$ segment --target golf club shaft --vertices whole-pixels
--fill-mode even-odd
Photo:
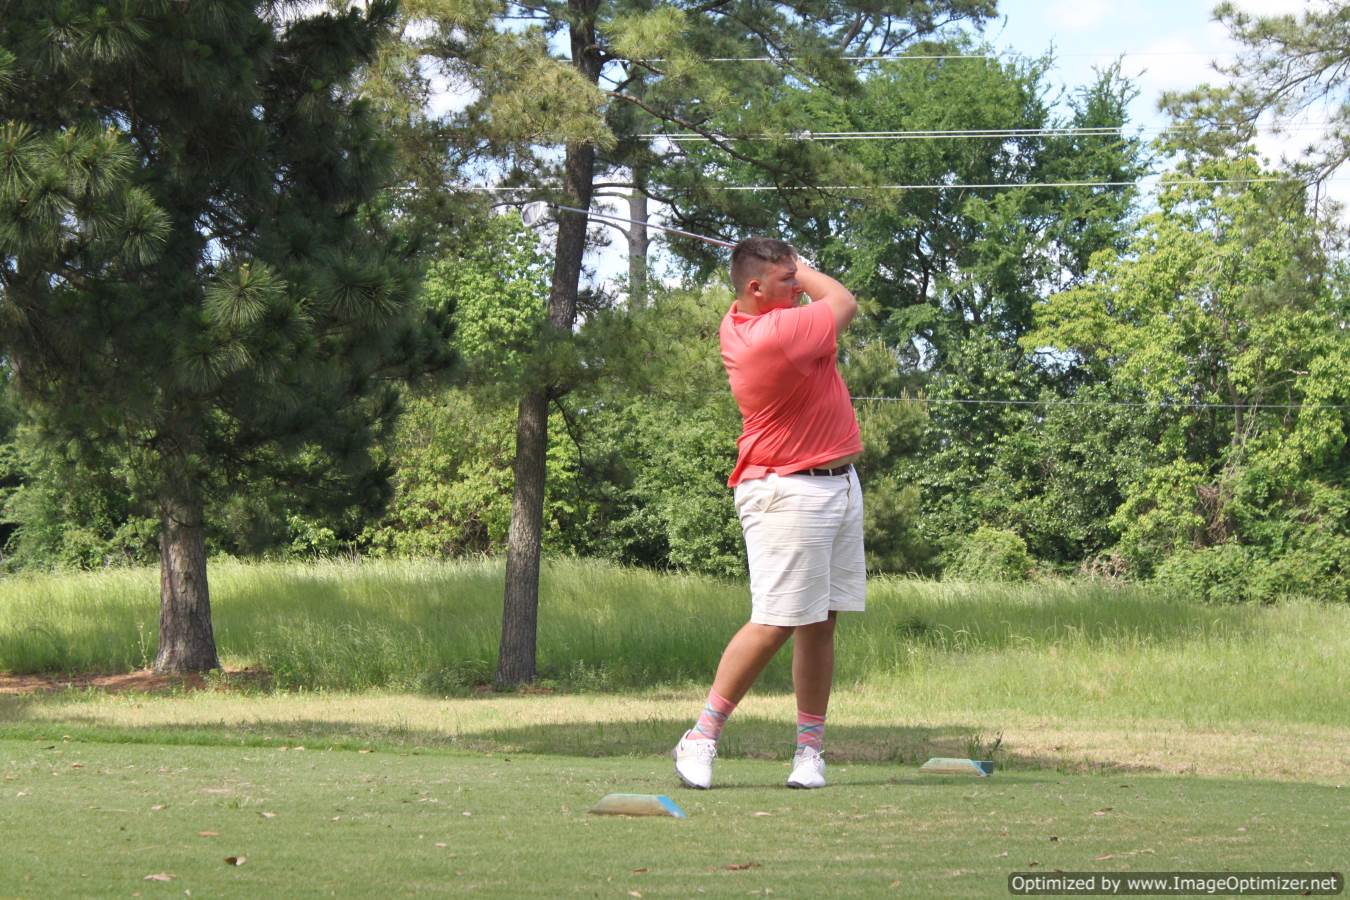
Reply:
[[[568,206],[553,204],[554,209],[580,213],[589,217],[638,225],[691,238],[715,245],[727,248],[734,248],[735,244],[730,242],[704,236],[678,229],[647,222],[642,222],[605,213],[599,213]]]

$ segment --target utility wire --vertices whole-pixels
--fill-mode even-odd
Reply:
[[[707,135],[695,132],[671,133],[652,132],[639,134],[634,137],[651,140],[662,139],[672,142],[751,141],[829,141],[866,140],[934,140],[1009,138],[1036,137],[1111,136],[1136,137],[1129,126],[1064,126],[1037,128],[919,130],[845,131],[832,132],[804,130],[791,132],[744,135]],[[1236,129],[1199,128],[1185,125],[1139,128],[1137,134],[1148,133],[1165,134]],[[1301,123],[1266,133],[1321,130],[1328,124]]]
[[[1144,179],[1124,181],[1087,181],[1008,183],[846,185],[798,186],[769,186],[713,185],[706,189],[733,192],[791,191],[802,190],[841,191],[874,191],[1047,188],[1088,187],[1120,187],[1139,186]],[[1166,181],[1165,185],[1246,184],[1300,181],[1292,177],[1266,177],[1214,179],[1175,179]],[[1144,177],[1149,179],[1166,177],[1160,175]]]
[[[1137,180],[1109,181],[1067,181],[1063,182],[914,184],[789,186],[739,185],[711,185],[706,188],[714,191],[737,192],[802,191],[807,190],[868,192],[910,190],[1018,189],[1088,187],[1142,187],[1144,181],[1167,178],[1167,175],[1150,175]],[[1179,185],[1210,185],[1297,182],[1302,180],[1291,176],[1260,176],[1262,177],[1213,179],[1193,178],[1170,179],[1162,183],[1166,186]],[[536,192],[540,190],[538,186],[507,187],[480,185],[456,185],[453,189],[466,191],[491,193]],[[1329,178],[1322,181],[1346,181],[1350,178]]]
[[[1151,409],[1240,410],[1343,410],[1350,409],[1350,404],[1265,404],[1261,403],[1249,404],[1192,402],[1094,401],[1058,400],[1010,400],[971,398],[967,399],[955,398],[862,396],[854,396],[850,399],[855,402],[874,401],[1003,406],[1066,406],[1090,408],[1105,407]]]
[[[1003,57],[991,54],[907,54],[903,55],[854,55],[837,57],[839,61],[864,63],[875,62],[933,61],[950,60],[974,60],[1001,61]],[[1201,56],[1212,57],[1232,57],[1233,53],[1212,53],[1204,51],[1128,51],[1119,53],[1076,53],[1054,54],[1055,59],[1080,58],[1103,58]],[[698,58],[697,62],[731,63],[752,62],[782,63],[815,60],[829,57],[822,55],[813,57],[799,56],[776,57],[772,56]],[[672,60],[658,57],[630,61],[638,63],[664,63]]]

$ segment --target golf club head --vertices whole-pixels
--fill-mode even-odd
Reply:
[[[524,205],[521,209],[520,213],[523,224],[528,227],[533,227],[545,218],[549,208],[549,204],[544,201],[535,201]]]

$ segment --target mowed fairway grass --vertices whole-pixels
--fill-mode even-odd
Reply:
[[[0,896],[395,896],[468,892],[488,896],[892,896],[1006,896],[1010,871],[1350,870],[1350,607],[1290,602],[1270,607],[1202,607],[1149,588],[1058,582],[1010,586],[875,580],[868,613],[841,621],[837,686],[825,737],[831,786],[813,793],[785,789],[794,709],[786,656],[776,661],[727,726],[713,792],[676,787],[668,750],[699,709],[722,645],[747,612],[744,584],[563,560],[547,565],[541,594],[539,688],[509,695],[487,691],[500,611],[500,563],[212,564],[216,634],[226,668],[265,670],[269,678],[231,674],[150,694],[75,687],[18,692],[23,673],[129,672],[154,655],[158,573],[142,570],[8,579],[0,583]],[[598,817],[586,811],[607,792],[669,793],[689,819]],[[991,779],[922,776],[916,766],[932,755],[993,757],[1000,767]]]

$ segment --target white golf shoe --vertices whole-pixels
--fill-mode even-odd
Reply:
[[[690,788],[707,789],[711,788],[713,762],[717,755],[716,742],[708,739],[693,739],[689,737],[690,732],[686,732],[672,752],[675,763],[675,772],[683,784]]]
[[[800,747],[794,756],[792,770],[787,782],[788,788],[811,789],[824,787],[826,783],[824,775],[825,769],[825,763],[820,752],[811,747]]]

